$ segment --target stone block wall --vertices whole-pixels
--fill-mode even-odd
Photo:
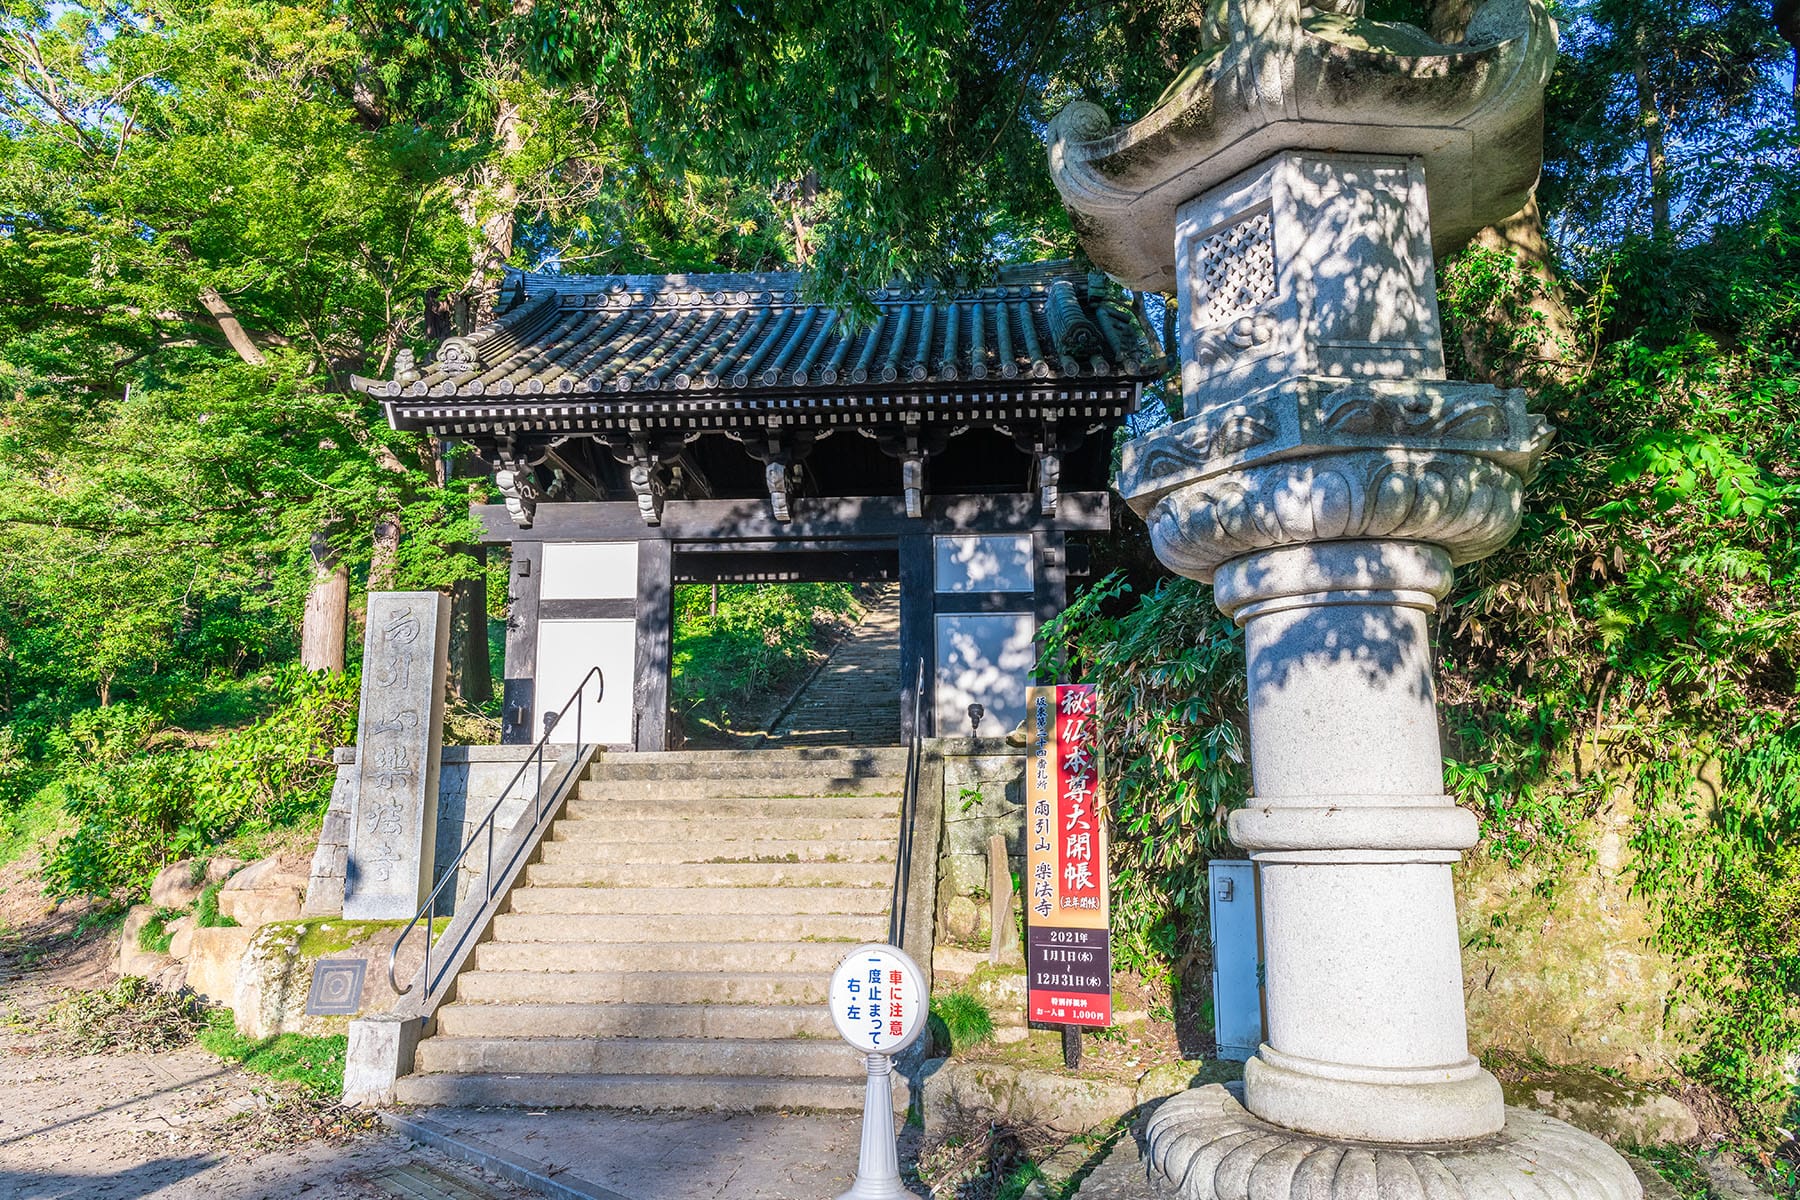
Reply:
[[[938,944],[987,946],[992,933],[989,906],[989,838],[996,833],[1005,836],[1013,871],[1023,870],[1024,788],[1025,747],[1009,745],[1001,738],[941,739],[937,745],[943,761],[943,829],[938,858],[937,937]]]
[[[1632,891],[1629,861],[1630,804],[1622,796],[1593,820],[1580,841],[1595,849],[1591,860],[1578,859],[1549,870],[1539,867],[1514,868],[1485,856],[1478,846],[1455,872],[1471,1044],[1478,1053],[1492,1048],[1537,1056],[1555,1065],[1598,1065],[1641,1080],[1668,1077],[1688,1047],[1685,1024],[1670,1006],[1678,975],[1678,963],[1652,946],[1653,919],[1644,899]]]

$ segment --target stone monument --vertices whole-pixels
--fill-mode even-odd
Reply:
[[[1148,1126],[1150,1186],[1192,1200],[1434,1200],[1475,1196],[1638,1200],[1642,1192],[1626,1162],[1600,1141],[1545,1116],[1504,1107],[1499,1085],[1469,1053],[1450,866],[1478,839],[1478,821],[1445,795],[1427,622],[1459,565],[1493,553],[1517,531],[1524,488],[1552,434],[1521,392],[1446,380],[1432,259],[1523,206],[1539,170],[1543,87],[1556,57],[1556,30],[1538,0],[1492,0],[1474,16],[1466,43],[1443,46],[1412,27],[1364,20],[1359,0],[1302,8],[1297,0],[1217,0],[1207,8],[1207,46],[1144,118],[1118,129],[1092,104],[1070,104],[1051,125],[1051,170],[1085,244],[1098,264],[1131,286],[1178,292],[1183,418],[1128,445],[1117,482],[1171,570],[1213,584],[1218,606],[1246,630],[1254,798],[1230,823],[1231,838],[1259,863],[1265,917],[1268,1029],[1238,1095],[1214,1086],[1167,1101]]]
[[[350,920],[406,920],[414,916],[432,888],[437,817],[438,779],[448,655],[450,601],[436,591],[411,593],[373,593],[369,594],[357,742],[357,768],[346,869],[344,917]]]

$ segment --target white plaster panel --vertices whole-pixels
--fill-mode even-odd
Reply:
[[[1028,535],[942,536],[935,538],[935,591],[939,593],[1028,592],[1034,589],[1034,559],[1032,538]]]
[[[637,542],[546,543],[542,547],[540,594],[541,600],[580,599],[631,599],[637,595]]]
[[[557,619],[540,621],[535,692],[539,725],[533,735],[542,733],[543,714],[561,710],[551,741],[573,744],[577,735],[575,717],[567,703],[589,668],[599,665],[604,678],[604,693],[595,704],[596,685],[591,680],[584,689],[580,736],[585,743],[624,744],[633,741],[633,705],[635,662],[635,621],[628,619]]]
[[[994,614],[939,614],[935,620],[937,733],[944,737],[969,733],[968,705],[981,702],[986,711],[980,731],[983,735],[998,736],[1015,728],[1025,715],[1025,694],[1035,657],[1035,619],[1030,613],[1002,613]]]

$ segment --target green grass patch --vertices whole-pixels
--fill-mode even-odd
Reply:
[[[952,1053],[960,1052],[992,1039],[994,1031],[992,1017],[980,1000],[966,991],[955,991],[932,997],[930,1004],[930,1019],[933,1027],[932,1032],[943,1042],[948,1044]]]
[[[342,1092],[347,1042],[347,1035],[313,1036],[289,1033],[259,1040],[246,1039],[236,1032],[234,1014],[228,1008],[209,1011],[207,1025],[199,1032],[198,1039],[203,1048],[216,1056],[274,1080],[294,1083],[321,1097],[335,1097]]]
[[[185,914],[181,910],[162,908],[154,912],[138,932],[138,947],[147,953],[168,954],[173,935],[168,927]]]
[[[239,924],[235,919],[220,913],[218,905],[218,895],[225,881],[221,881],[204,888],[196,902],[195,917],[197,925],[204,928],[235,927]]]
[[[39,849],[52,842],[64,823],[63,790],[60,784],[53,782],[34,791],[20,804],[9,811],[0,812],[0,865],[10,864],[28,851]]]

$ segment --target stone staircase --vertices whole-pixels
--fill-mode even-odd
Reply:
[[[437,1014],[435,1032],[418,1045],[415,1073],[398,1081],[397,1100],[413,1104],[705,1108],[860,1108],[863,1090],[860,1060],[836,1035],[824,1004],[829,976],[851,945],[886,939],[905,765],[903,748],[621,753],[598,760],[558,818]]]

